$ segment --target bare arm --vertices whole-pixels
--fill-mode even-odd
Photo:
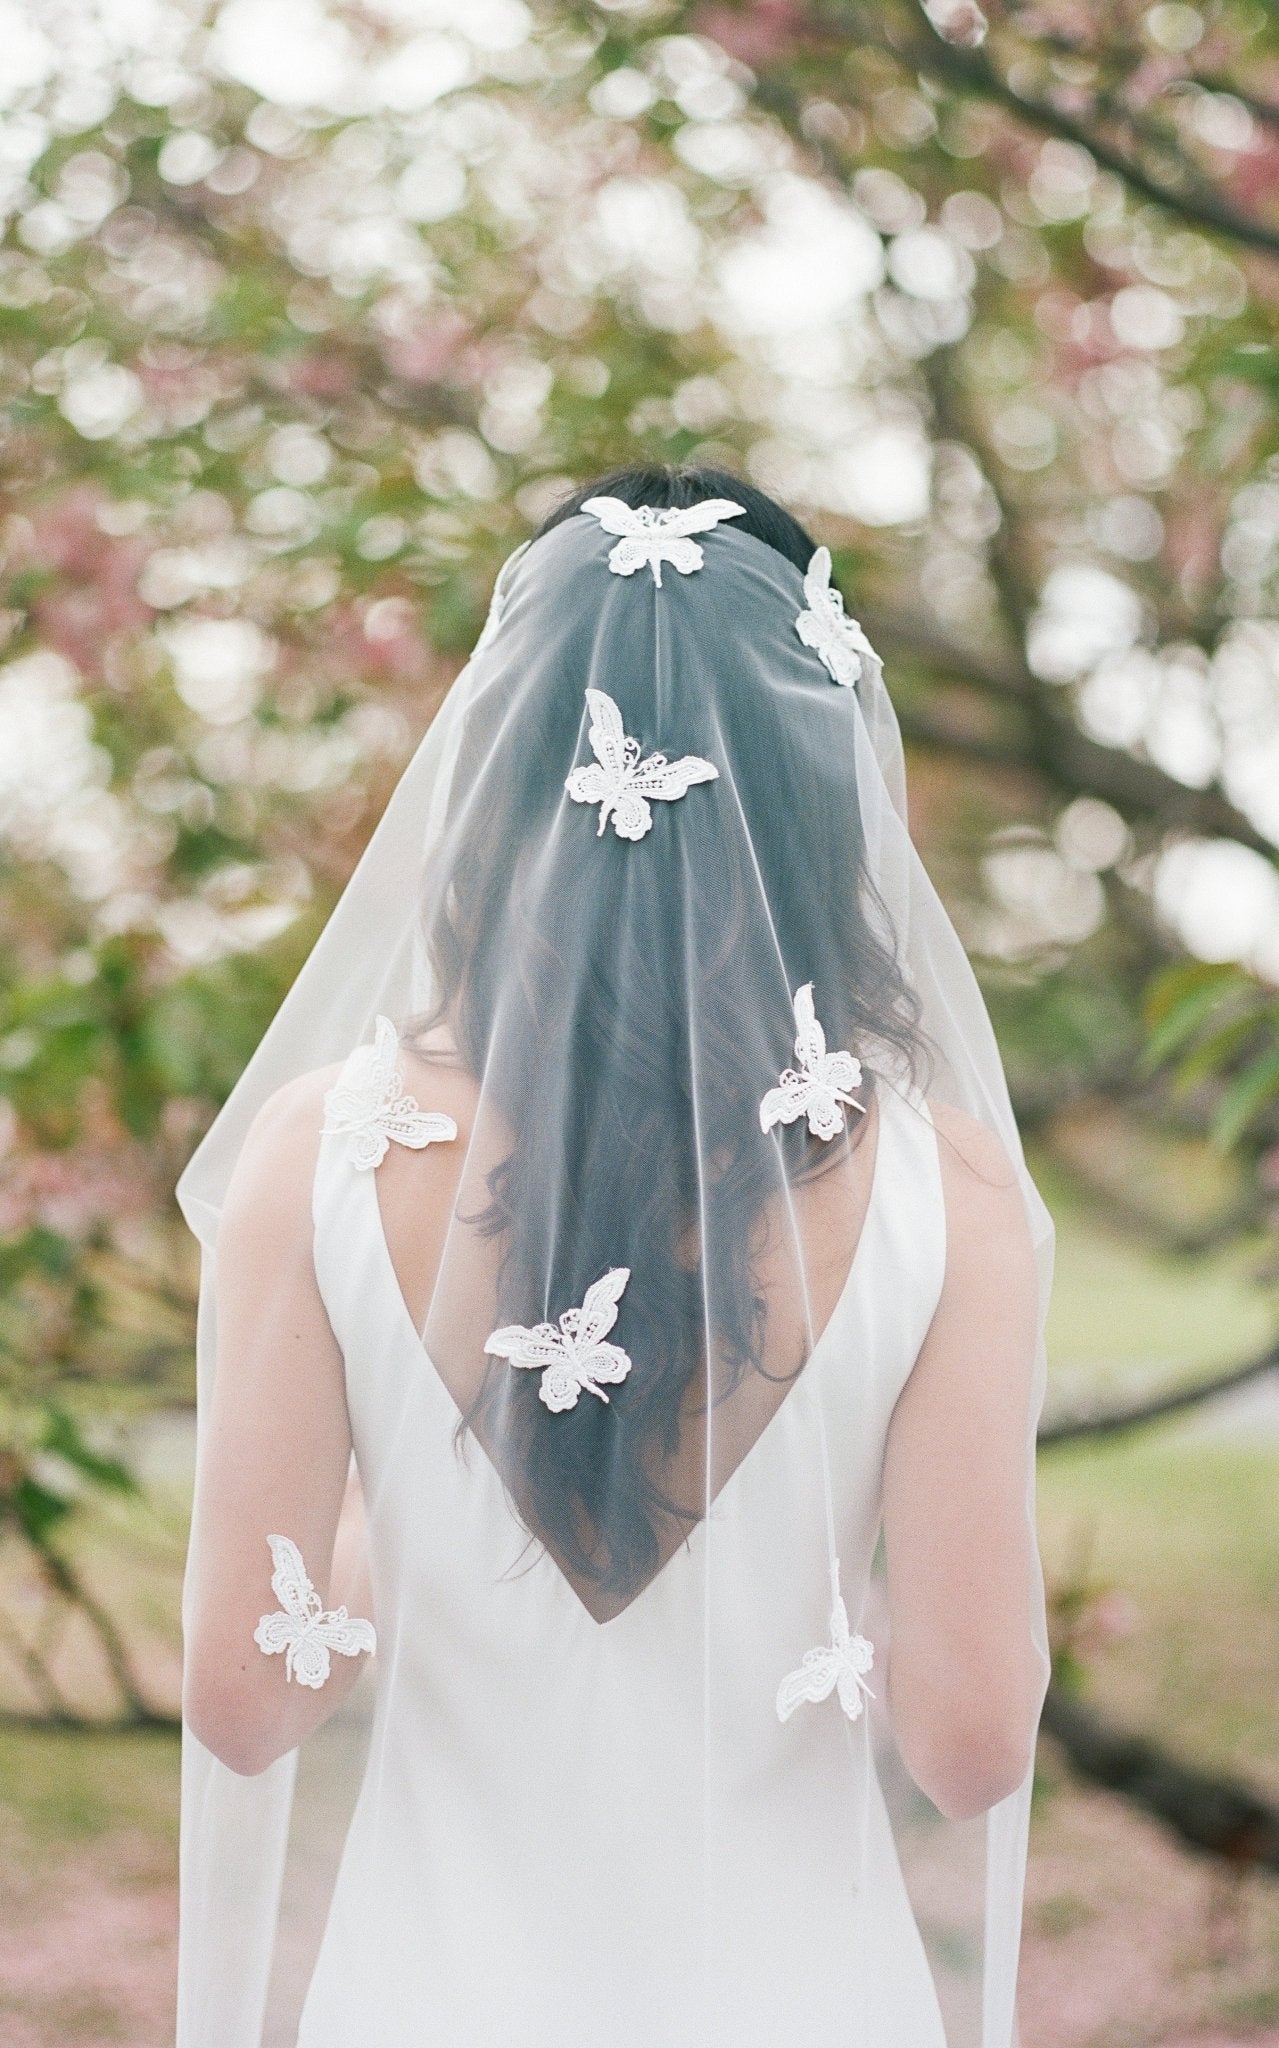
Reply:
[[[367,1587],[352,1578],[361,1522],[358,1489],[348,1488],[351,1451],[342,1359],[317,1289],[312,1258],[311,1192],[328,1075],[304,1077],[268,1101],[252,1128],[229,1188],[218,1245],[216,1286],[218,1349],[215,1390],[206,1424],[192,1536],[192,1596],[186,1647],[184,1710],[195,1735],[238,1773],[259,1773],[329,1716],[349,1691],[365,1659],[333,1656],[330,1677],[319,1691],[286,1680],[283,1656],[265,1656],[253,1639],[258,1619],[280,1606],[270,1586],[269,1533],[285,1534],[295,1543],[326,1608],[345,1601],[353,1613],[370,1616]]]
[[[978,1814],[1015,1789],[1029,1768],[1048,1667],[1031,1634],[1039,1566],[1027,1501],[1032,1448],[1030,1406],[1037,1309],[1037,1284],[1028,1222],[1013,1166],[994,1135],[961,1113],[936,1105],[948,1237],[946,1274],[936,1316],[892,1416],[885,1465],[884,1517],[891,1630],[888,1700],[896,1737],[907,1765],[923,1791],[952,1819]]]

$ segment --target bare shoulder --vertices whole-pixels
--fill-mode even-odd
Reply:
[[[952,1177],[958,1185],[969,1178],[997,1188],[1017,1187],[1018,1181],[1017,1168],[1001,1139],[987,1124],[950,1104],[931,1099],[928,1106],[940,1140],[944,1175],[949,1162]]]
[[[315,1166],[326,1114],[326,1098],[343,1071],[341,1062],[302,1073],[276,1090],[261,1104],[248,1130],[234,1180],[267,1184],[277,1175],[288,1183],[301,1176],[308,1188]],[[401,1044],[398,1063],[404,1086],[424,1109],[445,1112],[453,1117],[463,1131],[470,1126],[478,1096],[478,1084],[446,1046],[432,1046],[423,1052]]]
[[[929,1105],[939,1142],[938,1149],[946,1213],[950,1269],[965,1258],[1007,1263],[1031,1256],[1031,1232],[1018,1168],[998,1134],[976,1118],[952,1105],[931,1100]]]
[[[249,1127],[227,1191],[223,1227],[252,1229],[268,1223],[279,1225],[292,1221],[304,1235],[309,1229],[310,1196],[323,1126],[325,1097],[342,1069],[337,1064],[305,1073],[280,1087],[263,1102]]]
[[[316,1152],[325,1116],[325,1098],[342,1071],[339,1063],[299,1075],[272,1093],[257,1111],[245,1140],[245,1154],[260,1155],[279,1162],[300,1152]]]

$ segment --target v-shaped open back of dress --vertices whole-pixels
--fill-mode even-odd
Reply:
[[[379,1648],[369,1753],[298,2035],[299,2048],[790,2048],[800,2040],[865,2048],[945,2048],[939,2004],[893,1842],[873,1758],[882,1706],[850,1722],[835,1695],[779,1720],[778,1682],[829,1635],[827,1480],[848,1615],[862,1627],[878,1530],[886,1429],[937,1306],[945,1263],[945,1223],[936,1138],[925,1104],[881,1087],[873,1193],[848,1281],[807,1364],[689,1538],[620,1614],[596,1622],[553,1559],[519,1525],[495,1467],[473,1441],[458,1455],[458,1407],[424,1351],[396,1280],[379,1211],[374,1172],[356,1170],[340,1135],[323,1138],[314,1189],[315,1273],[344,1361],[353,1440],[366,1495]],[[796,1499],[794,1474],[812,1476]]]

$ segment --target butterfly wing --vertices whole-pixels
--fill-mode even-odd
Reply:
[[[398,1036],[389,1018],[379,1015],[376,1021],[374,1045],[357,1048],[344,1077],[325,1094],[324,1135],[348,1134],[353,1139],[352,1158],[361,1167],[377,1166],[386,1152],[386,1142],[370,1128],[388,1094],[401,1094],[402,1083],[396,1072]]]
[[[539,1388],[539,1398],[551,1412],[563,1412],[576,1407],[582,1389],[583,1381],[575,1362],[562,1353],[544,1370]]]
[[[776,1123],[792,1124],[807,1110],[811,1093],[811,1085],[807,1078],[788,1070],[781,1077],[780,1084],[767,1092],[760,1105],[760,1128],[767,1133]]]
[[[344,1606],[322,1616],[314,1626],[313,1633],[323,1641],[329,1650],[348,1658],[376,1651],[376,1637],[372,1624],[366,1619],[349,1616]]]
[[[288,1673],[298,1684],[309,1689],[318,1690],[325,1684],[330,1672],[330,1652],[321,1626],[314,1626],[303,1633],[294,1645],[288,1667]]]
[[[548,1322],[534,1326],[504,1326],[491,1333],[484,1346],[486,1354],[505,1358],[514,1366],[524,1369],[542,1369],[562,1360],[565,1354],[564,1340],[559,1330]]]
[[[842,1600],[837,1603],[842,1619],[842,1630],[836,1626],[836,1616],[832,1615],[832,1635],[838,1646],[839,1668],[836,1684],[841,1707],[850,1719],[856,1719],[862,1713],[866,1699],[874,1696],[864,1677],[873,1668],[874,1656],[873,1646],[864,1636],[850,1634]]]
[[[616,702],[605,692],[588,687],[585,693],[591,720],[588,730],[588,740],[605,775],[610,789],[622,782],[627,769],[626,738],[622,715]]]
[[[823,631],[811,642],[833,681],[843,687],[854,688],[862,675],[861,658],[848,643],[842,631],[837,626]]]
[[[369,1086],[367,1064],[361,1061],[352,1069],[349,1079],[334,1084],[325,1094],[323,1134],[328,1135],[340,1134],[358,1128],[367,1117],[373,1100]]]
[[[399,1048],[399,1036],[392,1021],[380,1013],[375,1020],[375,1039],[369,1064],[370,1090],[379,1103],[389,1095],[402,1093],[402,1082],[396,1071]]]
[[[843,1108],[833,1093],[819,1082],[812,1082],[809,1086],[809,1092],[807,1112],[809,1129],[812,1135],[826,1142],[830,1141],[844,1129],[846,1120]]]
[[[316,1596],[297,1546],[286,1536],[273,1534],[268,1537],[274,1567],[271,1579],[272,1589],[287,1614],[303,1621],[317,1604]]]
[[[838,1676],[838,1657],[830,1647],[820,1646],[806,1652],[799,1667],[784,1678],[779,1686],[776,1704],[779,1719],[784,1722],[801,1704],[821,1702],[827,1698],[834,1687]]]
[[[840,1592],[835,1589],[830,1620],[830,1628],[832,1644],[836,1650],[842,1653],[851,1642],[851,1630],[846,1605]]]
[[[619,536],[634,536],[643,532],[644,528],[635,510],[619,499],[609,496],[596,496],[584,501],[581,509],[597,519],[606,532]]]
[[[811,1072],[825,1058],[826,1042],[823,1028],[816,1019],[813,995],[813,985],[810,981],[799,989],[794,996],[794,1010],[796,1025],[795,1052],[801,1068]]]
[[[864,1710],[865,1699],[871,1695],[870,1690],[855,1670],[847,1665],[842,1665],[837,1680],[837,1690],[841,1707],[850,1720],[856,1720]]]
[[[386,1138],[410,1149],[422,1149],[434,1142],[449,1142],[457,1138],[457,1124],[452,1118],[442,1113],[425,1112],[420,1109],[414,1096],[406,1095],[387,1105],[379,1117],[379,1125]]]
[[[605,802],[613,794],[614,784],[607,771],[596,762],[574,769],[566,781],[565,787],[573,801],[594,805]]]
[[[658,753],[642,761],[634,771],[630,787],[647,798],[668,801],[678,800],[693,785],[719,779],[719,770],[714,764],[700,757],[689,755],[672,762]]]
[[[673,508],[662,516],[662,528],[667,535],[686,536],[711,530],[722,520],[745,515],[745,507],[726,499],[709,499],[687,508]],[[700,562],[701,552],[699,548],[698,555]]]
[[[634,842],[643,838],[652,826],[652,808],[637,790],[628,787],[623,790],[616,800],[611,813],[614,829],[618,837]]]
[[[580,1348],[586,1349],[599,1344],[616,1323],[619,1301],[630,1279],[630,1268],[612,1268],[586,1289],[575,1335]]]
[[[649,555],[652,565],[655,582],[661,586],[661,561],[669,561],[682,576],[690,574],[703,567],[704,553],[700,545],[692,539],[667,532],[655,543],[650,545]]]
[[[829,605],[832,560],[829,549],[824,545],[817,548],[810,560],[803,582],[805,596],[812,611],[819,614]]]
[[[841,1050],[827,1056],[821,1066],[821,1080],[833,1090],[852,1091],[860,1087],[862,1079],[861,1062],[847,1051]]]
[[[593,1391],[599,1392],[600,1386],[620,1384],[629,1374],[632,1364],[630,1357],[620,1346],[604,1343],[595,1346],[588,1354],[579,1359],[579,1369],[584,1383]]]
[[[619,539],[608,557],[610,570],[617,574],[629,577],[650,563],[653,567],[655,579],[660,583],[660,542],[651,532],[642,532]]]
[[[304,1622],[296,1616],[281,1612],[261,1616],[254,1633],[254,1640],[265,1655],[288,1653],[304,1633]]]
[[[854,687],[861,677],[862,665],[860,657],[847,642],[838,623],[816,617],[811,611],[798,614],[795,622],[797,632],[804,644],[814,650],[833,681],[844,687]]]

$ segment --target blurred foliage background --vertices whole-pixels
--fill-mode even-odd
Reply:
[[[1032,1874],[1031,2048],[1166,2040],[1193,2020],[1257,2041],[1279,2013],[1279,1809],[1273,1706],[1279,1663],[1279,1395],[1275,1395],[1279,1114],[1279,24],[1261,0],[976,5],[974,0],[609,0],[224,0],[0,0],[0,1316],[0,1786],[21,1842],[80,1840],[54,1793],[49,1728],[171,1724],[196,1264],[170,1190],[324,920],[405,761],[479,629],[496,565],[574,482],[629,458],[725,464],[781,496],[832,546],[849,605],[881,648],[911,751],[914,830],[983,977],[1027,1135],[1063,1234],[1042,1494],[1058,1643],[1039,1892]],[[72,1992],[52,2020],[14,1990],[21,2041],[98,2040]],[[165,2038],[138,1987],[118,1994],[137,2043]],[[126,1824],[100,1787],[97,1803],[88,1836]]]

